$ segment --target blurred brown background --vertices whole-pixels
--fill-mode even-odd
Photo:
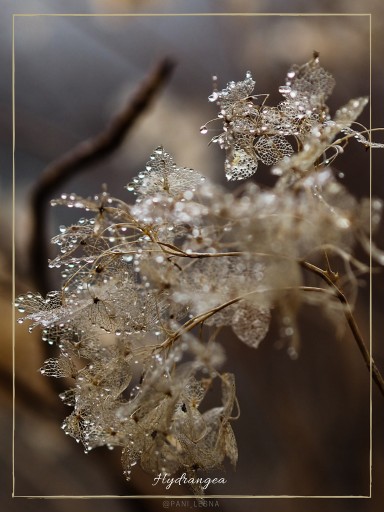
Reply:
[[[29,272],[26,243],[30,230],[30,191],[46,166],[81,141],[103,130],[159,59],[169,55],[178,64],[170,80],[118,150],[69,181],[57,193],[74,191],[85,196],[97,193],[105,181],[112,194],[129,199],[124,186],[143,168],[152,150],[162,143],[178,164],[193,167],[217,182],[224,183],[223,153],[199,133],[199,127],[215,115],[215,108],[206,100],[212,88],[211,75],[217,74],[220,88],[230,80],[242,80],[248,68],[256,80],[256,93],[270,92],[270,105],[280,100],[277,90],[292,63],[305,63],[316,49],[323,65],[336,78],[336,87],[329,102],[332,112],[353,97],[370,94],[369,17],[350,14],[372,12],[372,126],[384,126],[383,77],[383,19],[380,0],[356,1],[208,1],[61,0],[1,1],[0,59],[3,72],[0,84],[1,162],[1,343],[1,453],[2,503],[8,511],[118,512],[122,510],[161,510],[160,499],[30,500],[10,497],[12,472],[12,322],[11,318],[12,108],[11,67],[12,13],[220,13],[344,13],[350,16],[240,16],[18,17],[15,21],[15,204],[16,294],[36,288],[36,277]],[[369,375],[348,328],[342,337],[337,337],[334,329],[318,311],[306,306],[300,314],[302,350],[298,361],[291,361],[284,350],[275,349],[277,333],[274,327],[257,352],[245,346],[228,331],[222,340],[228,355],[226,369],[235,373],[242,416],[234,425],[240,453],[237,471],[226,468],[227,485],[211,489],[212,493],[235,495],[278,495],[357,496],[370,494],[370,422]],[[60,430],[61,421],[69,412],[61,406],[51,382],[36,372],[46,356],[38,333],[28,334],[26,325],[16,327],[15,360],[15,494],[24,496],[141,495],[167,494],[138,469],[129,486],[121,474],[118,454],[101,448],[85,456],[80,446]],[[380,511],[384,505],[384,438],[384,399],[373,386],[373,499],[295,499],[219,500],[219,511],[316,511]],[[369,154],[352,142],[335,166],[345,175],[343,182],[358,197],[369,195]],[[382,272],[373,276],[373,345],[376,364],[384,373]],[[368,344],[369,338],[369,281],[363,280],[355,315]],[[381,151],[373,153],[372,184],[374,194],[384,199]],[[48,221],[51,236],[59,225],[77,219],[62,209],[51,209]],[[259,169],[255,179],[267,185],[271,181],[267,169]],[[369,125],[369,108],[360,120]],[[383,248],[382,229],[377,238]],[[172,493],[190,491],[173,488]]]

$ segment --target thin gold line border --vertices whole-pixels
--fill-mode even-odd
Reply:
[[[12,301],[15,302],[15,192],[16,188],[15,161],[16,140],[15,133],[15,18],[30,17],[173,17],[211,17],[215,16],[226,17],[368,17],[369,21],[369,95],[371,101],[372,87],[372,13],[246,13],[242,12],[228,13],[222,12],[218,13],[13,13],[12,18],[12,139],[13,155],[12,159],[13,171],[12,181],[13,185],[12,196],[13,200],[12,215]],[[15,312],[13,307],[12,316],[12,357],[13,379],[13,411],[12,418],[13,422],[12,441],[12,498],[41,499],[165,499],[169,500],[176,499],[198,499],[199,496],[189,495],[96,495],[73,496],[69,495],[50,495],[43,496],[21,495],[15,494],[15,374]],[[372,499],[372,449],[373,445],[372,434],[372,356],[370,366],[370,443],[369,460],[370,470],[369,495],[309,495],[205,495],[200,497],[206,499],[319,499]],[[372,252],[370,250],[369,309],[370,355],[372,353]],[[369,193],[370,203],[372,200],[372,148],[370,148],[370,172]],[[372,218],[370,210],[370,248],[372,241]],[[372,127],[372,104],[370,100],[370,130]]]

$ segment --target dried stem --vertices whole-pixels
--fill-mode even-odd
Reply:
[[[336,284],[335,275],[329,271],[325,271],[318,267],[306,261],[299,261],[302,267],[318,275],[332,288],[335,293],[335,295],[339,300],[343,306],[344,313],[349,326],[364,360],[368,370],[372,370],[372,376],[379,389],[384,397],[384,380],[372,357],[366,347],[361,333],[353,315],[352,310],[345,296]]]
[[[263,294],[272,290],[270,289],[262,289],[258,290],[255,290],[239,296],[206,311],[190,319],[186,322],[175,332],[162,343],[154,347],[155,350],[167,348],[170,345],[184,334],[190,331],[197,326],[201,324],[218,312],[226,308],[231,305],[241,301],[254,294]],[[323,288],[305,286],[301,286],[297,288],[287,287],[280,288],[281,291],[291,291],[295,289],[306,292],[324,293],[328,293],[334,296],[334,293]]]
[[[156,94],[168,79],[174,67],[174,63],[168,59],[163,59],[139,87],[137,91],[121,111],[102,132],[94,137],[84,141],[46,167],[32,192],[31,204],[33,212],[32,216],[31,239],[29,244],[30,270],[40,290],[45,292],[49,290],[49,282],[47,272],[48,251],[46,241],[47,237],[46,228],[46,210],[49,201],[52,197],[54,192],[59,186],[81,170],[85,170],[92,164],[101,159],[106,157],[119,147],[128,132],[132,128],[139,117],[148,106]]]
[[[384,380],[372,357],[366,347],[360,330],[354,318],[352,310],[345,296],[336,284],[338,276],[331,271],[328,259],[327,260],[328,270],[324,270],[306,261],[299,262],[302,267],[314,273],[319,276],[330,286],[334,293],[336,298],[343,304],[343,308],[346,319],[367,367],[370,372],[371,367],[373,379],[384,396]],[[188,331],[220,310],[244,298],[240,297],[221,305],[190,320],[184,325],[170,338],[163,343],[166,346],[174,341],[183,333]],[[162,247],[164,251],[176,256],[192,258],[222,257],[225,256],[241,256],[243,252],[211,253],[186,253],[179,248],[173,245],[165,243],[156,242]],[[306,287],[302,287],[302,289],[306,288],[307,291],[320,291],[320,289]]]

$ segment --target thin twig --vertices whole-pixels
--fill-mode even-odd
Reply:
[[[380,391],[384,395],[384,380],[380,372],[365,345],[363,337],[355,320],[353,315],[352,310],[346,297],[336,284],[337,276],[330,269],[326,271],[306,261],[302,260],[299,262],[302,267],[320,276],[331,288],[335,296],[343,305],[343,309],[345,317],[369,371],[372,367],[372,376]],[[237,298],[189,320],[172,336],[163,343],[161,347],[167,346],[174,341],[184,333],[188,331],[220,310],[244,298],[245,297],[237,297]],[[230,256],[241,256],[242,252],[222,253],[187,253],[176,247],[166,243],[157,242],[166,251],[170,249],[174,255],[192,258],[198,258]],[[305,287],[300,288],[307,291],[321,291],[321,289]]]
[[[248,297],[255,294],[264,294],[273,290],[272,289],[264,288],[263,289],[253,290],[230,300],[191,318],[187,321],[175,332],[159,345],[153,346],[154,350],[162,349],[166,348],[179,338],[220,311],[236,303],[244,300]],[[298,290],[306,292],[327,293],[334,298],[334,293],[323,288],[306,286],[301,286],[296,288],[288,287],[279,288],[280,291],[289,291]]]
[[[169,78],[174,67],[173,61],[165,59],[160,62],[139,87],[137,91],[122,110],[103,131],[94,137],[84,141],[46,167],[33,190],[31,199],[32,213],[31,239],[29,245],[29,257],[31,274],[34,278],[39,289],[44,292],[49,291],[49,282],[47,272],[48,257],[46,225],[46,210],[50,199],[57,188],[81,170],[87,169],[90,165],[112,153],[121,144],[129,130],[134,126],[138,118],[149,105],[156,94]]]
[[[372,376],[379,389],[384,397],[384,380],[380,372],[365,345],[363,337],[355,320],[350,306],[346,297],[337,286],[332,275],[331,277],[329,273],[310,263],[305,261],[299,261],[302,267],[318,275],[334,290],[336,296],[344,307],[343,308],[346,319],[367,367],[369,371],[372,367]]]

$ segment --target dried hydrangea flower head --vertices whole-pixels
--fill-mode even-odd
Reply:
[[[228,180],[242,180],[250,177],[257,171],[259,161],[268,166],[278,165],[276,173],[281,172],[282,168],[294,167],[298,163],[307,169],[332,146],[333,140],[338,133],[343,132],[355,137],[360,142],[373,147],[383,147],[383,145],[371,143],[360,133],[350,128],[367,102],[367,98],[358,98],[350,102],[336,113],[335,118],[332,122],[326,102],[334,87],[335,81],[331,74],[321,67],[318,53],[314,52],[313,59],[302,65],[292,65],[286,76],[285,85],[278,89],[285,99],[276,106],[267,106],[268,94],[252,95],[255,84],[250,72],[247,72],[245,81],[231,82],[221,91],[214,91],[208,100],[216,102],[219,108],[218,119],[223,121],[223,133],[213,138],[211,142],[217,143],[221,148],[226,150],[225,171]],[[202,133],[207,133],[207,124],[200,128]],[[296,150],[291,144],[296,141]],[[265,98],[260,105],[260,97]],[[337,144],[333,146],[337,154]]]
[[[59,347],[59,357],[46,359],[40,371],[43,375],[66,379],[72,383],[59,397],[73,410],[61,425],[65,433],[83,445],[85,453],[99,446],[121,449],[124,474],[128,480],[136,464],[150,473],[172,475],[183,472],[192,477],[204,470],[220,469],[227,458],[235,467],[238,456],[232,421],[238,417],[234,375],[220,370],[226,356],[218,340],[222,326],[230,326],[238,340],[256,349],[268,333],[272,313],[281,324],[280,334],[291,357],[298,357],[299,339],[296,316],[301,301],[313,303],[333,314],[348,314],[356,293],[357,276],[367,268],[352,255],[357,242],[370,249],[369,228],[380,223],[382,204],[378,199],[372,203],[372,217],[368,200],[357,201],[336,178],[330,165],[351,137],[371,148],[384,146],[370,141],[368,134],[354,131],[353,124],[366,104],[367,98],[352,99],[331,118],[325,103],[335,83],[331,75],[321,67],[316,54],[307,64],[291,67],[280,91],[285,99],[275,107],[266,105],[266,95],[252,96],[255,84],[249,71],[242,82],[230,82],[224,90],[213,92],[209,101],[218,103],[223,132],[212,140],[226,151],[225,170],[228,180],[242,180],[255,174],[259,161],[269,166],[278,179],[272,188],[262,188],[250,182],[234,195],[209,182],[196,170],[177,166],[173,158],[162,146],[156,148],[145,167],[127,187],[136,200],[132,205],[103,191],[87,199],[74,194],[65,194],[51,203],[82,210],[84,216],[71,226],[62,226],[52,241],[59,253],[48,265],[62,270],[62,287],[45,295],[29,292],[15,300],[18,309],[30,323],[43,329],[42,339]],[[343,263],[343,294],[337,286],[339,275],[315,265],[317,256],[337,255]],[[313,272],[325,286],[307,287],[305,272]],[[372,247],[372,254],[383,264],[383,253]],[[219,403],[207,408],[211,391]],[[202,495],[203,489],[196,484],[192,491]]]

